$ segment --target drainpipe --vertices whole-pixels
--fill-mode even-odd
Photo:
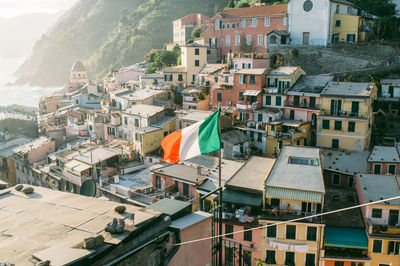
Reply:
[[[164,265],[168,265],[168,264],[172,259],[174,256],[178,251],[180,247],[180,245],[176,245],[167,256],[164,262]],[[178,244],[181,243],[180,228],[175,227],[171,226],[169,228],[170,232],[171,231],[175,234],[176,238],[176,243],[174,244]]]

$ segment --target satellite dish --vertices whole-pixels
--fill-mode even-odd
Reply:
[[[84,181],[80,189],[80,195],[82,195],[90,197],[95,197],[96,193],[96,184],[94,180],[90,179],[85,181]]]

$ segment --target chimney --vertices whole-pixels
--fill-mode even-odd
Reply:
[[[197,174],[199,175],[203,174],[201,172],[201,167],[199,164],[197,167]]]

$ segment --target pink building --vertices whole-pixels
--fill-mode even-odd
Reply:
[[[229,59],[232,59],[232,64],[234,69],[238,69],[263,68],[268,68],[269,66],[269,55],[267,54],[263,54],[245,53],[247,54],[239,53],[229,53],[228,56]]]
[[[189,15],[182,18],[176,20],[172,22],[173,24],[173,43],[176,45],[185,45],[186,43],[191,37],[192,32],[194,28],[201,26],[206,19],[210,19],[209,17],[203,14],[199,13],[194,13]]]
[[[204,22],[204,39],[206,44],[213,48],[218,48],[217,56],[222,60],[231,52],[246,52],[267,53],[267,47],[269,42],[269,38],[268,34],[274,31],[278,31],[287,35],[288,23],[287,4],[274,5],[254,7],[231,9],[217,14],[212,18]],[[276,43],[276,36],[272,35],[275,41],[274,46]]]
[[[152,184],[155,189],[163,189],[177,193],[176,197],[184,201],[191,201],[192,203],[197,202],[197,192],[196,188],[202,184],[208,179],[206,173],[203,173],[200,167],[196,168],[178,164],[172,164],[152,171]]]

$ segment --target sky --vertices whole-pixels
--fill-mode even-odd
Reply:
[[[39,12],[50,13],[55,13],[59,11],[66,10],[71,6],[78,0],[0,0],[0,17],[10,18],[16,16],[29,13],[35,13]]]

